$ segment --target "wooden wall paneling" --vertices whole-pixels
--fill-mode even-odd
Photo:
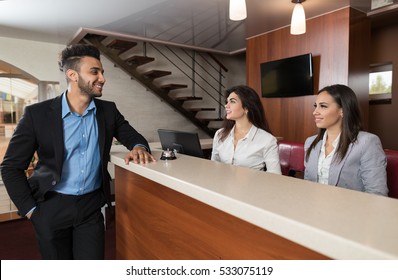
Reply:
[[[221,211],[136,174],[116,166],[115,171],[116,217],[116,259],[122,259],[327,259],[327,257]]]
[[[298,36],[290,35],[289,27],[284,28],[252,38],[247,39],[247,84],[252,87],[261,95],[260,64],[264,62],[312,52],[314,59],[314,94],[324,86],[337,83],[348,84],[349,69],[350,7],[338,11],[307,20],[307,33]],[[316,133],[316,127],[312,117],[314,97],[306,96],[306,97],[261,99],[266,112],[267,118],[274,134],[282,137],[286,140],[303,142],[307,137]]]
[[[350,9],[346,8],[335,12],[318,17],[308,21],[309,27],[309,50],[319,57],[319,79],[318,90],[326,86],[337,83],[346,84],[348,83],[348,74],[349,42],[349,13]]]
[[[372,30],[371,39],[371,64],[386,63],[392,63],[393,71],[392,100],[392,104],[385,104],[369,105],[369,131],[379,136],[382,142],[384,148],[398,150],[398,143],[397,134],[395,129],[396,125],[396,121],[398,118],[398,54],[397,50],[398,40],[398,23],[394,24],[388,25]]]
[[[357,96],[361,109],[363,123],[366,131],[368,127],[369,111],[369,75],[370,53],[371,21],[364,13],[354,9],[350,9],[350,17],[349,50],[350,48],[349,57],[349,78],[348,85],[353,89]]]

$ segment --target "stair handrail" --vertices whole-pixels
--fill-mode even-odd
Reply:
[[[196,76],[197,75],[206,83],[218,93],[218,99],[217,99],[197,82],[194,78],[189,75],[180,67],[172,60],[153,44],[151,43],[149,44],[159,53],[178,69],[179,71],[192,81],[197,86],[203,90],[204,92],[218,104],[220,105],[221,103],[219,99],[223,97],[223,93],[220,91],[221,90],[216,88],[211,84],[202,76],[196,71],[195,72]],[[164,46],[170,51],[183,63],[191,70],[193,70],[191,66],[184,61],[177,53],[168,46]],[[215,79],[218,84],[222,84],[221,81],[218,81]],[[189,54],[187,55],[192,58]],[[182,50],[185,52],[184,48]]]

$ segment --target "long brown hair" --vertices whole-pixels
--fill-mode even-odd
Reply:
[[[247,115],[248,119],[253,125],[266,131],[271,133],[268,123],[266,119],[264,109],[258,94],[257,94],[255,90],[245,85],[237,85],[239,86],[234,86],[226,90],[226,101],[229,96],[233,92],[238,95],[242,103],[242,107],[248,111]],[[235,124],[235,120],[229,120],[225,118],[223,124],[220,136],[220,141],[224,141],[229,134]]]
[[[349,145],[357,140],[358,133],[362,130],[362,123],[360,111],[358,101],[356,95],[352,89],[347,86],[339,84],[334,85],[326,86],[317,93],[326,92],[331,95],[334,100],[343,111],[343,115],[340,139],[339,143],[336,149],[336,160],[341,161],[345,156],[348,150]],[[307,161],[311,152],[320,140],[321,141],[326,130],[325,128],[321,128],[318,132],[317,136],[311,144],[309,148],[306,153],[306,161]]]

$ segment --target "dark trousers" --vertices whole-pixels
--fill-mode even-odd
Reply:
[[[69,259],[92,260],[104,258],[104,219],[100,209],[105,204],[104,194],[100,189],[91,193],[79,196],[67,195],[61,194],[54,192],[49,192],[44,201],[40,203],[34,211],[31,220],[34,226],[39,245],[40,251],[43,259]]]

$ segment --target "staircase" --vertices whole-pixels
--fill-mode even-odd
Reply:
[[[169,71],[153,69],[151,70],[142,70],[143,66],[155,61],[155,57],[147,57],[145,51],[143,55],[137,55],[133,50],[139,43],[124,39],[112,38],[107,36],[92,34],[87,34],[81,41],[91,44],[95,46],[100,50],[101,54],[105,56],[126,73],[133,79],[137,81],[145,87],[151,92],[167,103],[191,122],[211,137],[213,137],[215,132],[218,127],[210,125],[216,123],[221,123],[221,114],[223,98],[222,95],[223,86],[221,82],[223,76],[222,71],[229,71],[224,67],[212,56],[208,55],[218,69],[219,75],[215,79],[216,86],[210,84],[205,86],[199,84],[196,78],[200,74],[195,71],[195,55],[192,56],[192,67],[187,64],[187,61],[182,61],[189,67],[184,67],[185,71],[177,66],[187,78],[183,79],[179,78],[179,82],[186,80],[191,83],[192,92],[188,96],[172,95],[173,91],[189,88],[187,83],[162,83],[158,81],[163,78],[170,77],[173,73]],[[195,94],[195,89],[200,89],[211,99],[213,106],[202,106],[203,97]],[[205,112],[207,111],[218,111],[218,116],[204,117],[198,112]],[[158,50],[160,54],[170,61],[171,64],[175,64],[175,58],[170,59],[168,55],[162,54],[155,45],[151,45],[151,47]],[[187,73],[186,68],[191,69],[191,73]],[[130,56],[129,53],[135,53]],[[211,94],[208,89],[211,88]]]

